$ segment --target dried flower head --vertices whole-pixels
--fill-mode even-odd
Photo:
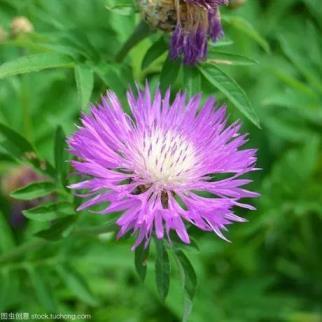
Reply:
[[[138,0],[139,5],[143,16],[147,23],[154,27],[168,32],[172,32],[172,36],[170,48],[170,56],[174,59],[182,56],[185,64],[193,64],[205,58],[207,54],[207,47],[209,38],[216,42],[223,34],[221,24],[219,10],[219,6],[228,4],[229,0]]]
[[[194,96],[187,102],[185,93],[178,93],[170,104],[170,91],[162,98],[159,90],[152,99],[149,87],[139,92],[137,97],[129,90],[128,100],[132,116],[125,113],[116,95],[109,91],[97,107],[93,106],[89,115],[83,115],[82,124],[74,135],[69,140],[70,152],[76,156],[77,160],[72,161],[73,167],[82,175],[88,176],[84,181],[71,185],[71,189],[86,190],[84,197],[89,199],[78,208],[82,210],[108,201],[108,206],[98,213],[102,214],[123,211],[116,223],[120,226],[119,237],[131,231],[138,234],[135,247],[143,241],[148,245],[152,232],[160,239],[174,230],[184,243],[190,242],[185,223],[189,223],[205,231],[213,231],[220,237],[225,239],[222,233],[226,226],[234,222],[241,222],[245,220],[233,213],[233,207],[238,206],[253,209],[253,207],[239,202],[240,198],[254,197],[258,195],[241,187],[251,181],[238,177],[254,169],[256,158],[254,149],[239,149],[246,141],[246,136],[239,134],[240,125],[238,122],[226,126],[226,107],[215,108],[215,99],[210,97],[200,109],[201,95]],[[216,179],[217,175],[227,174],[225,179]]]

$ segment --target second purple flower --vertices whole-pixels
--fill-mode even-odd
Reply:
[[[146,22],[154,27],[168,32],[172,32],[170,47],[170,56],[174,59],[182,57],[185,64],[194,64],[201,60],[205,59],[207,55],[208,40],[217,41],[223,34],[220,17],[219,6],[228,4],[230,0],[138,0],[141,11]]]

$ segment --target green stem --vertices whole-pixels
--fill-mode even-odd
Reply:
[[[143,21],[141,21],[137,26],[126,42],[125,42],[123,46],[116,56],[116,62],[120,63],[121,62],[122,62],[130,50],[145,38],[151,34],[151,31],[148,25]]]

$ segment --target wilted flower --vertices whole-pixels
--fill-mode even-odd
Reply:
[[[13,19],[11,23],[11,31],[13,36],[16,36],[20,34],[28,33],[33,32],[34,29],[32,24],[28,18],[23,16],[18,16]]]
[[[73,166],[80,174],[88,176],[84,181],[72,184],[70,188],[86,191],[82,196],[90,198],[80,206],[79,211],[108,201],[109,205],[105,209],[96,212],[102,214],[123,211],[117,222],[120,227],[118,238],[131,230],[138,235],[135,247],[144,240],[147,245],[153,232],[160,240],[173,229],[184,243],[189,243],[189,237],[184,223],[189,223],[205,231],[213,231],[220,237],[225,239],[222,233],[231,222],[243,222],[244,219],[234,214],[232,208],[236,206],[253,209],[253,207],[239,202],[240,198],[256,197],[256,193],[241,188],[251,180],[238,178],[242,175],[254,169],[256,158],[254,149],[239,150],[246,141],[246,135],[239,135],[240,124],[236,122],[226,127],[226,107],[215,108],[215,98],[209,98],[200,110],[201,95],[194,96],[187,102],[185,93],[178,93],[170,104],[170,90],[162,98],[159,89],[152,99],[148,85],[145,91],[139,91],[137,98],[130,90],[127,95],[132,116],[125,113],[116,95],[109,90],[97,107],[93,106],[89,115],[83,115],[82,124],[74,135],[69,140],[70,152],[76,156],[77,160],[72,161]],[[227,178],[217,178],[225,173]]]
[[[138,0],[139,5],[143,14],[144,19],[152,26],[168,32],[172,31],[172,35],[170,47],[170,56],[174,59],[182,56],[185,64],[193,64],[205,58],[207,54],[208,38],[216,41],[223,35],[223,31],[221,25],[219,10],[219,6],[228,4],[230,0]]]

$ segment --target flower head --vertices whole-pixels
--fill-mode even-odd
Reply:
[[[205,231],[213,231],[223,239],[222,231],[233,222],[244,222],[242,218],[233,213],[233,206],[239,206],[251,209],[254,207],[238,202],[242,198],[255,197],[257,194],[241,188],[250,181],[238,177],[254,169],[256,158],[254,149],[239,149],[246,141],[246,136],[239,134],[240,124],[236,122],[226,127],[226,107],[215,108],[215,98],[209,98],[200,109],[201,95],[196,95],[187,102],[185,93],[178,93],[170,104],[170,90],[162,97],[158,90],[153,98],[147,85],[144,91],[139,91],[137,97],[129,90],[128,100],[132,116],[125,113],[116,95],[109,91],[97,107],[93,106],[90,114],[82,116],[82,124],[74,135],[69,140],[70,152],[79,159],[73,162],[73,167],[81,174],[89,177],[83,181],[72,185],[72,189],[85,189],[88,200],[80,206],[79,210],[103,203],[108,201],[108,206],[98,213],[107,214],[118,211],[124,212],[116,221],[120,228],[118,237],[130,232],[138,233],[135,247],[144,240],[147,245],[153,233],[160,239],[169,235],[172,229],[184,243],[190,243],[185,223],[189,223]],[[216,179],[217,175],[227,174],[225,179]]]
[[[205,59],[207,54],[208,39],[216,41],[223,35],[223,31],[221,25],[219,10],[219,6],[228,4],[230,0],[138,0],[144,19],[152,26],[168,32],[172,30],[172,35],[170,47],[170,54],[173,59],[183,57],[184,64],[194,64],[199,61]]]

